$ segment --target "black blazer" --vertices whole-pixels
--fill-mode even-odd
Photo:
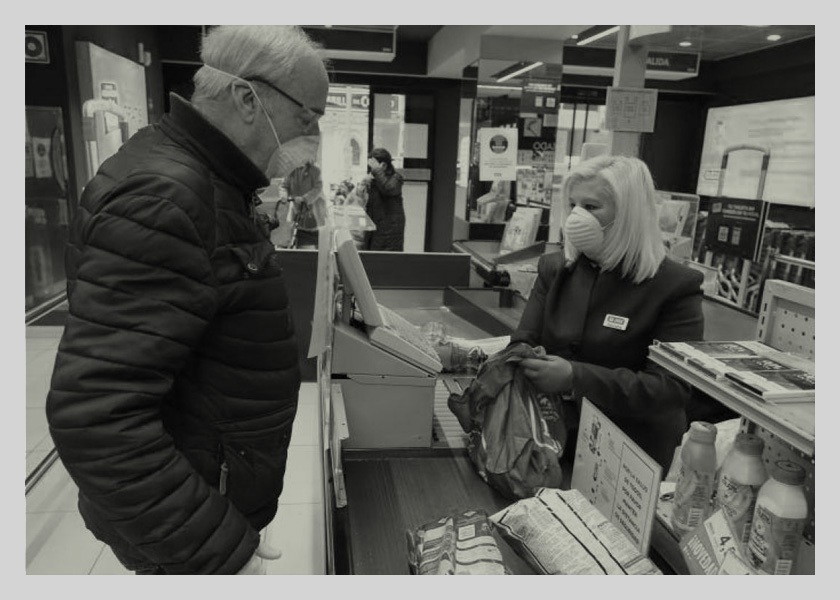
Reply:
[[[701,274],[666,257],[654,277],[638,284],[623,278],[617,270],[602,272],[584,257],[567,266],[562,251],[543,256],[538,263],[538,276],[512,342],[522,341],[534,346],[542,345],[549,354],[560,356],[571,362],[573,373],[573,396],[579,404],[585,396],[667,470],[675,449],[687,427],[685,407],[690,397],[690,387],[648,360],[648,348],[655,338],[662,341],[702,340],[703,332]]]

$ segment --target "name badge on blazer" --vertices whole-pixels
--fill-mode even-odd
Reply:
[[[626,317],[609,314],[607,314],[603,322],[603,326],[623,331],[625,331],[630,320]]]

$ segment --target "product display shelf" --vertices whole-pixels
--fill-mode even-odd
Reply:
[[[815,446],[815,404],[810,402],[799,403],[773,404],[760,400],[737,388],[737,384],[726,381],[715,380],[696,369],[672,358],[662,351],[653,346],[650,350],[650,359],[698,389],[708,394],[746,419],[789,443],[796,449],[813,457]]]
[[[785,403],[773,403],[762,401],[737,388],[734,383],[716,380],[652,346],[650,350],[650,360],[664,367],[741,415],[740,430],[758,435],[765,443],[762,459],[768,467],[779,460],[790,460],[803,467],[807,475],[805,489],[809,505],[809,516],[795,563],[794,574],[815,574],[815,402]],[[788,360],[795,366],[813,371],[815,355],[815,290],[780,280],[768,280],[765,285],[755,336],[758,341],[788,354]],[[664,493],[658,506],[652,537],[652,545],[677,573],[687,573],[687,568],[678,546],[680,540],[670,527],[671,497]]]

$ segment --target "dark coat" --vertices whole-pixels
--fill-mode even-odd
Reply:
[[[400,173],[394,172],[389,176],[382,171],[371,171],[373,178],[369,186],[366,211],[376,227],[375,231],[368,232],[366,239],[366,249],[385,251],[402,251],[404,246],[405,215],[402,196],[403,178]]]
[[[59,347],[47,403],[50,431],[59,455],[79,489],[79,511],[96,537],[170,573],[234,573],[243,567],[258,546],[260,529],[269,523],[277,511],[300,384],[298,354],[279,256],[253,219],[254,190],[268,184],[264,175],[242,152],[180,97],[172,95],[172,111],[156,125],[142,129],[102,165],[83,193],[67,250],[69,317]],[[219,492],[226,465],[225,495]]]
[[[649,345],[656,339],[663,341],[702,340],[704,324],[702,305],[702,274],[666,258],[654,277],[636,285],[614,271],[602,272],[583,257],[565,269],[563,252],[543,256],[538,263],[538,275],[517,330],[511,340],[544,346],[547,353],[569,359],[573,372],[573,396],[579,404],[584,395],[667,470],[674,451],[687,427],[685,407],[690,397],[690,387],[647,359]],[[625,330],[604,326],[608,315],[628,318]]]

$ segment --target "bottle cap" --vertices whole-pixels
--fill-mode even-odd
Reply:
[[[714,443],[717,433],[717,429],[714,424],[703,421],[695,421],[691,423],[689,431],[689,438],[695,441],[710,443]]]
[[[805,469],[795,463],[786,460],[776,461],[772,474],[773,478],[782,483],[790,485],[803,485],[806,479],[806,474]]]
[[[752,456],[759,456],[762,454],[764,443],[763,439],[756,435],[744,432],[742,432],[737,434],[734,444],[735,447],[744,454]]]

